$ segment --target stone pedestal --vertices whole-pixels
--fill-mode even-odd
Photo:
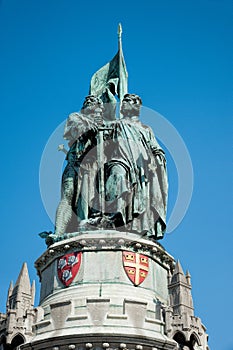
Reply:
[[[164,309],[168,304],[168,283],[174,267],[174,260],[160,245],[141,238],[136,234],[111,230],[105,231],[104,230],[83,232],[75,237],[53,244],[35,263],[41,282],[40,304],[37,310],[37,320],[34,327],[35,336],[30,343],[23,345],[21,349],[51,349],[55,350],[72,349],[105,349],[109,348],[114,349],[176,349],[177,343],[167,337],[164,331]],[[131,280],[130,277],[136,270],[124,267],[123,259],[126,253],[130,260],[137,255],[137,259],[141,258],[148,263],[147,271],[142,271],[141,283]],[[73,253],[77,256],[77,268],[73,272],[67,287],[63,282],[59,273],[64,257]]]

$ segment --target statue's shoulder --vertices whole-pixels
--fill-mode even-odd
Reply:
[[[84,115],[78,112],[73,112],[68,116],[66,124],[69,125],[79,125],[77,126],[84,125],[88,125],[92,126],[94,123],[94,122],[88,115]]]
[[[148,131],[152,131],[151,127],[145,124],[140,121],[137,122],[140,124],[141,128],[142,128]]]
[[[84,116],[80,113],[76,112],[72,112],[71,115],[70,113],[67,119],[67,122],[77,122],[84,119]]]
[[[81,116],[81,113],[77,112],[73,112],[69,114],[68,118],[76,118]]]
[[[146,133],[150,135],[153,135],[154,137],[154,133],[151,127],[141,122],[140,121],[141,127],[144,131]]]

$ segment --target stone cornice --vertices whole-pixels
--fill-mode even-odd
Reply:
[[[63,255],[77,250],[81,252],[96,251],[120,251],[127,250],[137,252],[146,255],[158,263],[165,268],[172,274],[175,262],[173,257],[167,253],[161,245],[146,239],[140,238],[137,234],[126,232],[121,232],[114,230],[96,230],[94,231],[83,232],[73,237],[57,242],[53,244],[36,260],[35,265],[39,276],[42,271],[55,259]]]

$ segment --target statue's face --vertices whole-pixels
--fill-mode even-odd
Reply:
[[[98,105],[98,102],[96,98],[92,97],[87,97],[89,98],[86,98],[84,102],[83,107],[87,108],[88,107],[92,107]]]
[[[97,108],[103,110],[103,105],[99,100],[97,97],[93,96],[88,96],[85,100],[82,109],[85,114],[89,114],[94,112]]]
[[[124,115],[131,115],[134,110],[134,103],[133,99],[129,96],[125,97],[122,101],[121,109],[121,113]]]
[[[134,116],[139,114],[140,106],[140,104],[137,104],[137,103],[134,98],[133,99],[130,95],[125,97],[124,97],[122,101],[121,109],[121,113],[126,117]]]

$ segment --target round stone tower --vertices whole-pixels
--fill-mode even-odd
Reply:
[[[40,303],[37,309],[37,318],[34,328],[35,337],[21,348],[25,350],[37,350],[48,349],[52,350],[79,349],[150,349],[176,349],[177,343],[173,340],[168,338],[165,333],[165,310],[169,303],[168,297],[168,285],[174,266],[174,260],[160,245],[144,239],[140,239],[137,234],[112,230],[96,230],[81,233],[77,236],[52,244],[36,262],[36,266],[41,282],[41,288]]]

